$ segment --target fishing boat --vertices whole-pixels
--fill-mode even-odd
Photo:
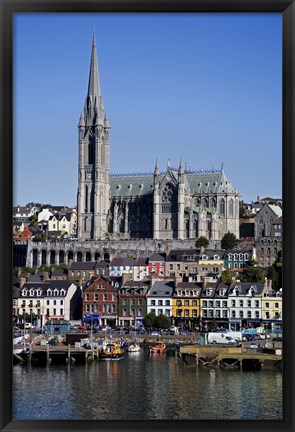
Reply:
[[[139,352],[141,348],[139,344],[135,343],[131,343],[133,344],[129,345],[128,350],[128,352]]]
[[[99,357],[102,360],[119,360],[123,358],[124,356],[124,349],[123,349],[116,343],[109,343],[104,347],[102,348],[100,352]]]
[[[162,353],[166,352],[166,346],[164,342],[157,342],[155,345],[151,346],[149,346],[149,349],[150,353]]]

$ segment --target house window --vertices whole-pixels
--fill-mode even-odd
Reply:
[[[155,306],[156,305],[156,301],[155,300],[151,300],[151,306]]]
[[[227,310],[223,310],[222,312],[222,316],[223,318],[227,318]]]
[[[184,306],[189,306],[189,300],[185,300],[184,302]]]
[[[207,307],[207,300],[204,300],[203,303],[203,307]]]
[[[107,301],[107,293],[104,293],[103,296],[103,301]]]
[[[216,304],[215,302],[216,307],[220,308],[220,301],[216,301]]]
[[[94,300],[97,301],[98,301],[98,296],[97,292],[94,296]]]
[[[86,294],[85,297],[86,301],[89,301],[89,294]]]
[[[209,309],[209,318],[213,318],[213,310],[211,309]]]
[[[63,309],[60,309],[60,315],[63,315]]]
[[[259,306],[259,301],[257,300],[255,300],[255,307],[258,308]]]
[[[56,315],[56,309],[53,309],[53,315]]]
[[[247,300],[247,307],[251,307],[251,300]]]
[[[243,300],[241,300],[239,301],[240,307],[243,307]]]
[[[235,307],[236,306],[236,302],[237,301],[233,300],[231,302],[232,307]]]
[[[55,305],[57,304],[55,299],[53,302],[54,306]]]
[[[241,318],[245,317],[243,315],[243,311],[240,310],[239,313],[239,317]]]
[[[259,311],[255,311],[255,318],[259,318]]]
[[[177,300],[176,303],[177,306],[182,306],[182,304],[181,300]]]
[[[220,318],[220,310],[216,310],[216,318]]]
[[[170,306],[170,300],[165,300],[165,306]]]
[[[163,306],[163,300],[158,300],[158,306]]]
[[[162,315],[163,314],[163,310],[162,309],[158,309],[158,315]]]
[[[247,311],[247,318],[251,318],[251,311]]]
[[[236,316],[236,311],[234,310],[232,310],[231,313],[232,318],[235,318]]]
[[[213,306],[213,302],[211,299],[209,302],[209,307],[211,308],[215,307]]]
[[[125,316],[126,318],[127,314],[127,309],[124,308],[123,311],[123,316]]]
[[[50,302],[48,299],[46,303],[48,306]]]
[[[185,309],[184,313],[185,311],[185,317],[189,317],[189,310]]]
[[[279,303],[275,303],[275,308],[279,308]]]
[[[193,309],[195,310],[192,310],[192,317],[195,318],[197,317],[197,310]]]
[[[192,306],[197,306],[197,300],[193,300],[192,302]]]
[[[227,301],[222,301],[222,306],[223,308],[227,308]]]

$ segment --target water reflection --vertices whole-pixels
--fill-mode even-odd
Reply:
[[[282,374],[278,372],[263,371],[257,372],[225,371],[217,369],[198,369],[194,366],[185,366],[177,359],[172,356],[152,355],[146,352],[128,354],[123,360],[117,361],[94,362],[86,365],[49,365],[45,367],[24,366],[18,365],[13,368],[13,415],[14,419],[79,419],[83,420],[154,419],[282,419]]]

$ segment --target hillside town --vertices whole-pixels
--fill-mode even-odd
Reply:
[[[161,249],[145,256],[110,253],[104,247],[104,253],[85,252],[85,246],[88,242],[82,242],[84,249],[78,247],[81,243],[76,236],[76,209],[30,204],[24,208],[14,207],[14,234],[13,238],[15,253],[13,296],[13,317],[15,325],[22,325],[26,322],[40,328],[53,321],[57,326],[66,322],[113,328],[120,327],[137,329],[143,325],[143,319],[151,313],[168,317],[171,325],[190,331],[207,331],[222,328],[233,328],[237,329],[261,327],[269,331],[282,326],[282,288],[281,284],[282,262],[282,213],[281,200],[264,199],[241,207],[240,228],[240,240],[230,233],[217,244],[201,237],[194,242],[194,247],[173,249],[173,243],[162,242]],[[41,244],[44,251],[49,251],[30,267],[26,265],[28,261],[26,254],[29,245]],[[52,253],[57,244],[60,253]]]

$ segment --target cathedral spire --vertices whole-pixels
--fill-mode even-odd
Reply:
[[[97,54],[96,41],[96,37],[95,32],[94,30],[93,35],[92,52],[91,56],[91,60],[89,78],[88,90],[87,99],[92,101],[91,102],[92,106],[97,106],[99,105],[100,95],[100,87],[99,82],[98,65]]]
[[[156,161],[154,172],[154,175],[157,176],[159,175],[158,160],[157,158]]]

